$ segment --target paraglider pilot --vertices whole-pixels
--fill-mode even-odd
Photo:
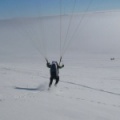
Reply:
[[[59,69],[60,69],[64,67],[64,65],[60,66],[57,62],[58,61],[52,61],[51,65],[47,60],[47,67],[50,68],[50,78],[49,87],[51,87],[53,80],[54,78],[56,80],[55,85],[56,86],[58,84],[59,80]]]

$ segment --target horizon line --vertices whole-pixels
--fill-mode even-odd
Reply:
[[[76,15],[83,14],[92,14],[96,13],[100,14],[101,13],[107,13],[112,12],[117,13],[115,12],[120,12],[120,9],[114,9],[110,10],[104,10],[90,11],[84,12],[86,11],[84,11],[72,13],[64,13],[60,15],[61,14],[53,14],[38,16],[25,16],[15,17],[1,18],[0,17],[0,21],[7,20],[20,19],[24,19],[33,18],[37,18],[50,17],[63,16],[68,16],[72,14]]]

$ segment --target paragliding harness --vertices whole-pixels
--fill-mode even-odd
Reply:
[[[51,65],[50,71],[51,77],[56,78],[58,77],[58,72],[57,63],[55,62],[54,61]]]

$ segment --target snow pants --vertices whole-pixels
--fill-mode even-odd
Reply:
[[[57,85],[59,81],[59,76],[51,76],[50,78],[49,87],[51,87],[53,80],[54,78],[56,80],[55,85]]]

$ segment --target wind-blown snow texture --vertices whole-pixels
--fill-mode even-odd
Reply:
[[[100,13],[91,13],[87,14],[80,28],[72,41],[71,45],[69,49],[65,55],[62,62],[66,65],[64,68],[60,70],[60,81],[57,87],[52,86],[52,88],[48,91],[49,75],[49,70],[46,66],[45,60],[44,59],[39,52],[39,50],[45,54],[49,56],[50,60],[52,60],[51,54],[54,53],[54,59],[57,58],[58,59],[59,50],[57,51],[59,47],[59,18],[57,17],[51,17],[43,18],[44,23],[42,23],[43,27],[42,28],[40,18],[17,19],[7,20],[1,20],[0,23],[0,120],[119,120],[120,116],[120,58],[119,54],[120,48],[120,41],[119,43],[120,33],[119,35],[120,28],[119,24],[120,18],[120,12],[102,12]],[[64,38],[66,33],[65,32],[68,24],[66,24],[69,16],[64,16],[62,19],[62,38]],[[69,35],[74,31],[76,26],[79,21],[81,15],[76,15],[74,18]],[[45,36],[45,43],[38,42]],[[115,60],[110,60],[111,56],[115,58]],[[44,47],[39,44],[38,43],[45,45]],[[45,53],[45,47],[47,48]],[[56,48],[52,46],[57,46]],[[57,40],[58,42],[54,42]]]

